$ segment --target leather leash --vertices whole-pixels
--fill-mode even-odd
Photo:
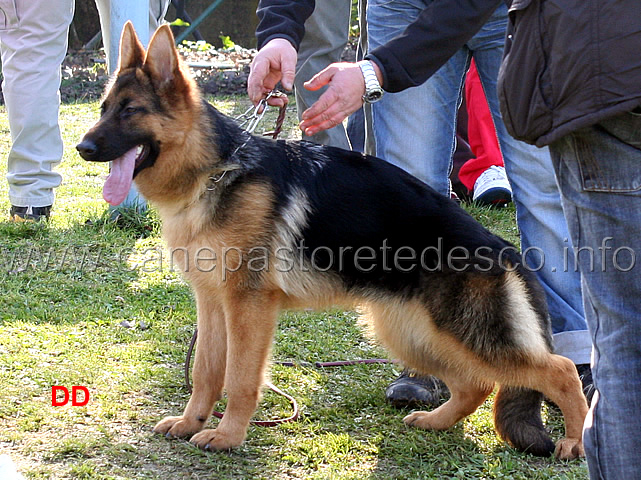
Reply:
[[[262,136],[269,136],[276,139],[281,132],[283,123],[286,115],[286,109],[288,102],[288,97],[283,93],[277,90],[272,90],[255,106],[251,106],[242,114],[235,118],[238,123],[242,127],[249,133],[253,133],[258,125],[265,115],[269,107],[268,100],[273,97],[284,98],[284,103],[279,109],[279,114],[276,121],[276,125],[274,130],[269,132],[264,132]]]
[[[381,364],[396,363],[395,361],[386,359],[362,359],[358,360],[341,361],[323,362],[290,362],[286,361],[274,362],[279,365],[294,367],[298,366],[322,368],[348,366],[359,364]],[[266,382],[266,386],[274,392],[286,398],[292,406],[292,414],[286,418],[264,421],[260,421],[254,420],[250,422],[252,425],[264,427],[272,427],[284,423],[297,420],[301,411],[295,398],[281,390],[270,382]],[[193,393],[190,380],[190,367],[191,359],[197,338],[197,328],[191,338],[184,367],[185,385],[189,393]],[[215,411],[211,414],[217,418],[223,418],[223,413]]]

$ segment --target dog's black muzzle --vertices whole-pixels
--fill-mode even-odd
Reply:
[[[87,139],[83,139],[76,147],[76,149],[79,153],[82,158],[87,161],[97,161],[98,152],[98,148],[96,144],[91,140]]]

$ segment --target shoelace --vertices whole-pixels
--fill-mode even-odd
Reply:
[[[489,181],[501,180],[505,179],[505,175],[504,170],[496,166],[492,166],[484,172],[481,176],[484,180]]]
[[[480,175],[475,185],[475,189],[482,190],[488,183],[498,181],[507,181],[504,171],[500,167],[492,166]]]

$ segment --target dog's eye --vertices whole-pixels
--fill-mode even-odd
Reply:
[[[140,112],[143,109],[133,106],[126,106],[121,110],[120,114],[121,118],[126,119]]]
[[[138,108],[137,108],[133,106],[127,106],[123,111],[124,114],[126,115],[130,115],[134,114],[138,112]]]

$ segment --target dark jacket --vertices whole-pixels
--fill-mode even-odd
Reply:
[[[387,91],[394,92],[422,84],[437,70],[481,28],[502,0],[458,0],[452,3],[448,0],[433,0],[424,10],[416,21],[412,24],[397,38],[369,52],[366,58],[376,62],[381,68],[384,79],[382,87]],[[315,0],[260,0],[257,12],[259,22],[256,33],[259,49],[270,40],[277,37],[286,38],[298,49],[304,32],[304,22],[311,14],[315,5]],[[466,7],[460,11],[455,7],[460,4]]]
[[[505,57],[499,79],[499,94],[504,121],[510,133],[517,138],[540,146],[548,144],[574,130],[595,123],[604,118],[631,110],[641,105],[641,0],[513,0],[510,10],[510,24]],[[386,44],[371,51],[365,56],[378,64],[384,76],[383,89],[394,93],[423,83],[477,32],[502,0],[433,0],[403,33]],[[261,0],[257,12],[260,19],[257,34],[259,48],[275,37],[288,38],[297,49],[304,33],[304,22],[313,11],[315,0]]]
[[[641,2],[637,0],[514,0],[510,9],[510,21],[504,59],[499,78],[499,95],[504,123],[511,134],[517,138],[540,146],[547,145],[573,131],[596,123],[605,118],[631,110],[641,105]]]
[[[297,51],[304,35],[304,22],[312,13],[315,7],[315,0],[260,0],[257,9],[257,14],[259,21],[256,31],[257,45],[259,50],[268,42],[274,38],[284,38],[290,41]]]

